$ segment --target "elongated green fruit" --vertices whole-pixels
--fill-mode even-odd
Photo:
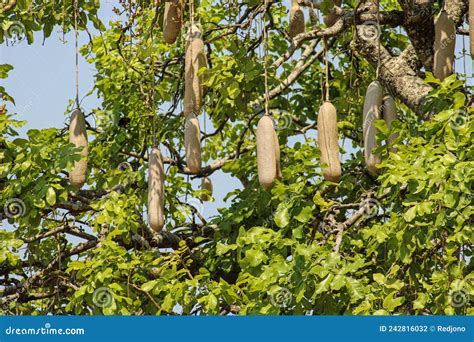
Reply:
[[[469,24],[470,47],[470,51],[471,59],[474,59],[474,0],[469,0],[468,18]]]
[[[165,177],[164,168],[161,152],[157,147],[153,147],[149,157],[148,180],[148,214],[149,224],[152,229],[157,232],[161,231],[165,223],[164,206],[164,181]]]
[[[87,178],[88,150],[88,144],[86,128],[84,115],[80,109],[76,109],[71,116],[71,119],[69,129],[69,141],[77,147],[82,148],[81,155],[81,159],[75,163],[73,168],[69,174],[69,178],[71,185],[77,188],[81,188],[84,184]]]
[[[201,170],[201,157],[200,134],[200,127],[199,122],[195,114],[192,113],[187,115],[186,119],[185,128],[185,146],[186,158],[187,166],[192,173],[199,173]]]
[[[198,27],[195,25],[190,28],[187,40],[188,41],[186,50],[185,65],[185,83],[184,106],[184,114],[186,115],[192,113],[198,113],[202,105],[204,75],[198,75],[198,71],[207,65],[204,49],[204,43],[202,39],[202,35]]]
[[[330,27],[333,26],[338,19],[339,17],[336,13],[335,9],[333,7],[328,14],[323,17],[323,22],[324,22],[326,26]],[[342,3],[342,0],[334,0],[333,2],[336,6],[340,7]]]
[[[257,158],[258,174],[259,184],[266,189],[270,188],[275,180],[277,172],[276,167],[275,138],[274,125],[273,121],[270,117],[265,115],[259,120],[257,128]]]
[[[205,177],[202,179],[201,186],[201,190],[206,190],[209,194],[206,193],[206,194],[201,195],[201,200],[204,201],[208,201],[210,200],[210,196],[212,196],[213,192],[213,185],[211,179],[207,177]]]
[[[376,165],[380,163],[380,156],[373,153],[373,149],[377,147],[376,138],[376,128],[373,124],[375,121],[381,118],[381,109],[383,97],[383,87],[378,81],[374,81],[369,85],[366,94],[363,111],[363,124],[364,146],[364,156],[367,167],[370,172],[375,173],[377,169]]]
[[[456,29],[455,24],[448,16],[444,10],[442,10],[436,19],[435,24],[434,60],[433,73],[435,77],[441,80],[452,74],[453,70],[456,35]]]
[[[169,0],[165,2],[165,6],[163,24],[163,35],[165,42],[169,44],[173,44],[177,39],[181,30],[182,24],[183,9],[183,5],[182,0]]]
[[[292,39],[293,38],[297,35],[304,32],[305,30],[305,25],[304,14],[297,0],[292,0],[292,4],[290,12],[289,29],[289,35]]]
[[[339,156],[338,134],[337,123],[337,112],[335,107],[329,102],[325,102],[320,108],[317,121],[318,129],[318,142],[321,153],[321,164],[324,164],[328,166],[322,168],[323,175],[326,180],[334,182],[338,182],[341,176],[341,168]]]
[[[396,106],[395,101],[392,96],[388,95],[386,95],[383,99],[383,110],[382,112],[383,118],[386,123],[388,128],[390,129],[391,127],[392,122],[397,119],[397,110]],[[389,136],[387,140],[389,145],[392,145],[398,136],[398,134],[394,133]],[[391,148],[390,147],[390,151],[394,152],[397,149]]]
[[[275,148],[276,169],[276,178],[280,180],[282,179],[281,165],[280,158],[280,149],[279,140],[275,130],[274,129]]]

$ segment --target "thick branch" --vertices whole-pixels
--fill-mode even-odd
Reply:
[[[453,20],[456,25],[456,26],[460,26],[462,24],[464,16],[466,13],[468,9],[468,4],[466,0],[446,0],[444,5],[444,9],[445,9],[448,16],[451,20]]]
[[[432,70],[433,62],[434,27],[433,12],[433,0],[398,0],[401,6],[406,14],[404,26],[407,32],[409,38],[414,48],[419,61],[425,66],[427,70]]]
[[[377,40],[363,39],[364,33],[369,29],[364,25],[357,26],[358,37],[356,38],[355,50],[363,56],[376,68],[378,63],[380,63],[379,78],[391,94],[397,97],[411,109],[424,119],[430,119],[423,111],[421,107],[425,98],[432,89],[432,87],[417,76],[411,65],[407,63],[406,59],[398,57],[394,57],[385,49],[383,45],[380,45],[380,61],[378,60],[379,50],[379,45]]]

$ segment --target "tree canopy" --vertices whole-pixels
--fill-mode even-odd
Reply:
[[[305,32],[289,37],[289,1],[195,0],[193,19],[189,0],[184,4],[183,27],[177,41],[170,45],[163,40],[164,1],[120,0],[115,8],[119,20],[107,23],[100,18],[99,0],[55,1],[19,0],[7,2],[0,7],[0,48],[20,37],[32,43],[34,39],[51,39],[52,30],[79,31],[90,39],[79,51],[95,69],[94,86],[87,96],[97,96],[102,104],[96,108],[81,108],[85,114],[89,147],[87,184],[78,190],[70,185],[68,176],[82,151],[68,141],[68,126],[29,130],[24,138],[15,132],[22,125],[12,107],[14,100],[1,85],[0,138],[0,276],[1,314],[146,314],[326,314],[474,314],[470,297],[474,299],[472,244],[474,162],[472,144],[473,138],[472,79],[461,69],[441,81],[433,76],[434,17],[443,8],[457,27],[458,38],[466,36],[467,1],[449,0],[442,4],[432,1],[350,0],[334,7],[333,2],[298,0],[305,17]],[[184,146],[185,119],[183,112],[186,34],[192,19],[201,29],[208,65],[198,71],[204,80],[203,106],[200,112],[203,168],[195,174],[187,167]],[[384,120],[375,120],[380,161],[377,173],[368,172],[363,155],[363,108],[366,89],[376,79],[397,102],[397,119],[388,127]],[[327,62],[330,100],[337,110],[342,176],[337,184],[322,178],[317,120],[319,108],[323,103]],[[268,110],[275,121],[281,153],[282,176],[269,190],[260,187],[257,174],[256,127],[265,110],[265,82],[268,86]],[[154,139],[163,153],[165,169],[165,228],[158,233],[149,228],[146,216],[148,158]],[[216,216],[205,217],[200,199],[205,192],[191,182],[220,172],[236,178],[243,186],[230,190]],[[0,78],[6,79],[15,65],[0,64]],[[322,18],[330,14],[337,15],[332,26],[325,25]],[[457,58],[470,60],[469,52],[457,48]],[[66,113],[75,109],[74,93]],[[227,186],[214,182],[214,188]]]

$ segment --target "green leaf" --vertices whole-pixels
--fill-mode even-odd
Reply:
[[[304,227],[299,227],[292,229],[292,235],[294,239],[302,239],[304,237],[303,228]]]
[[[209,311],[213,311],[217,308],[218,302],[217,297],[212,293],[210,293],[208,297],[208,307],[207,307]]]
[[[157,280],[152,280],[147,282],[143,284],[142,283],[141,289],[146,292],[148,292],[154,289],[154,288],[157,284]]]
[[[113,300],[110,306],[106,306],[102,309],[104,314],[108,316],[113,315],[116,313],[117,306],[115,300]]]
[[[365,296],[364,287],[360,281],[351,277],[347,277],[345,280],[346,286],[351,297],[351,302],[355,302],[364,297]]]
[[[346,276],[339,274],[335,276],[331,284],[331,289],[337,291],[341,289],[345,284],[345,277]]]
[[[331,285],[332,280],[334,277],[334,275],[333,274],[329,274],[327,277],[318,283],[316,285],[314,294],[316,295],[328,291]]]
[[[80,261],[70,261],[68,269],[71,270],[80,270],[84,268],[85,268],[85,263],[84,263]]]
[[[425,82],[429,83],[440,84],[441,84],[441,81],[434,77],[434,75],[430,72],[426,72],[425,77]]]
[[[216,247],[216,254],[219,256],[226,254],[228,251],[237,249],[238,246],[235,244],[227,245],[221,244],[223,243],[218,243]]]
[[[409,222],[410,222],[415,218],[416,214],[416,206],[413,206],[407,210],[404,214],[403,216],[406,221]]]
[[[55,190],[51,187],[49,187],[47,191],[46,197],[46,201],[50,206],[54,206],[56,203],[56,194]]]
[[[332,202],[326,202],[321,195],[322,194],[318,191],[313,197],[313,201],[316,205],[321,207],[321,211],[325,211],[326,209],[332,205]]]
[[[374,282],[375,280],[378,284],[383,285],[385,282],[385,277],[384,275],[380,273],[377,273],[373,275]]]
[[[13,66],[8,64],[0,64],[0,78],[3,79],[7,78],[8,76],[8,72],[12,70],[13,70]]]
[[[312,212],[313,208],[310,206],[305,206],[295,218],[297,220],[302,223],[306,223],[307,222],[313,217]]]
[[[259,265],[264,261],[265,255],[262,251],[254,249],[250,249],[245,252],[245,259],[244,259],[251,267],[255,267]]]
[[[275,215],[274,220],[277,226],[281,228],[283,228],[287,226],[289,224],[290,220],[289,212],[287,207],[283,207],[283,209],[278,211],[277,212]]]
[[[456,203],[456,198],[455,194],[451,193],[446,193],[444,197],[444,201],[445,205],[449,208],[454,208],[454,207]]]
[[[429,296],[425,293],[418,293],[415,301],[413,301],[413,308],[423,310],[426,306],[427,300],[428,302]]]
[[[172,297],[170,293],[168,293],[165,297],[162,304],[161,305],[162,309],[168,312],[172,311],[174,303],[173,297]]]
[[[234,81],[232,81],[227,88],[227,91],[231,99],[236,99],[237,97],[240,93],[240,88],[238,83]]]
[[[381,119],[380,120],[376,120],[373,122],[373,126],[376,127],[381,134],[386,137],[389,133],[389,129],[385,121],[386,120]]]
[[[396,293],[396,291],[395,291],[386,296],[383,302],[383,306],[387,311],[391,312],[395,311],[393,310],[405,302],[405,297],[395,297]]]

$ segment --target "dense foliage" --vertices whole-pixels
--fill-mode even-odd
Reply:
[[[120,21],[102,24],[98,15],[99,1],[79,0],[79,29],[92,33],[90,42],[80,51],[96,69],[94,89],[88,94],[102,99],[99,108],[86,108],[90,146],[88,185],[81,190],[71,188],[66,175],[81,152],[68,142],[67,127],[29,130],[26,137],[18,137],[15,130],[25,123],[17,121],[8,90],[0,87],[8,111],[0,116],[0,200],[2,225],[0,244],[1,313],[6,314],[372,314],[472,314],[474,263],[472,258],[474,169],[472,89],[461,72],[440,81],[420,67],[416,74],[433,88],[416,111],[397,95],[398,119],[389,130],[383,119],[376,122],[382,162],[379,174],[373,175],[365,169],[362,151],[362,108],[365,89],[376,77],[376,68],[359,51],[360,43],[351,20],[344,20],[343,29],[333,32],[305,9],[307,31],[315,34],[288,38],[288,2],[267,4],[258,1],[196,0],[196,18],[202,26],[208,57],[205,100],[200,119],[207,124],[203,139],[203,160],[208,164],[199,175],[189,175],[184,162],[182,102],[185,34],[173,46],[163,43],[161,28],[163,5],[158,1],[123,1],[117,5]],[[41,29],[47,39],[58,24],[65,31],[73,30],[73,2],[19,0],[15,9],[0,14],[2,48],[11,37],[12,25],[31,43]],[[324,83],[323,36],[329,49],[330,97],[337,110],[343,160],[343,177],[338,184],[327,182],[321,176],[316,124]],[[264,61],[268,66],[271,111],[278,125],[283,178],[267,191],[258,186],[254,130],[262,112]],[[152,143],[152,118],[156,121],[156,138],[166,158],[166,227],[160,235],[152,232],[146,224],[147,156]],[[229,191],[227,205],[214,217],[201,216],[200,190],[190,182],[221,171],[241,181],[243,187]],[[382,25],[380,41],[396,57],[411,44],[404,31]],[[267,58],[263,56],[262,17],[269,33]],[[384,11],[404,12],[394,1],[382,1]],[[0,77],[6,79],[14,66],[0,64]],[[344,11],[352,14],[358,3],[344,2]],[[389,134],[399,134],[391,147],[386,144]]]

